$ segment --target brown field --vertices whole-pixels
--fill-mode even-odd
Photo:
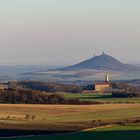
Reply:
[[[21,117],[26,115],[27,114],[31,114],[35,115],[39,117],[43,117],[43,116],[50,120],[53,118],[51,117],[59,116],[57,117],[68,115],[72,116],[84,113],[93,113],[97,114],[97,112],[101,112],[101,111],[105,112],[119,110],[124,109],[122,110],[129,109],[138,109],[140,108],[140,104],[113,104],[89,105],[35,105],[31,105],[13,104],[0,104],[0,118],[4,117],[8,115],[14,116],[17,117]],[[104,119],[103,117],[102,119]],[[83,117],[84,119],[84,116]]]
[[[27,105],[15,104],[17,105],[9,104],[1,104],[0,107],[0,128],[9,128],[32,129],[36,129],[59,130],[67,128],[70,130],[82,128],[86,128],[90,127],[92,121],[95,120],[100,120],[105,121],[112,120],[125,119],[140,118],[140,104],[113,104],[93,105]],[[27,115],[30,116],[34,115],[34,119],[26,117]]]

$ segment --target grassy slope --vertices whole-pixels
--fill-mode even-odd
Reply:
[[[68,134],[60,135],[46,136],[38,137],[22,138],[14,138],[12,139],[21,140],[47,140],[45,139],[50,140],[67,140],[65,139],[69,140],[73,139],[74,140],[86,140],[84,139],[89,140],[124,140],[122,139],[133,140],[131,139],[139,140],[140,138],[140,126],[113,126],[115,127],[107,128],[99,129],[95,130],[91,130],[86,132],[80,132]],[[11,140],[7,138],[7,139],[4,140]]]
[[[111,97],[111,94],[81,94],[83,93],[76,94],[72,93],[66,94],[68,93],[62,93],[65,97],[70,98],[79,99],[85,101],[85,100],[88,101],[96,101],[111,103],[126,103],[124,102],[133,103],[140,103],[140,99],[139,97],[133,98],[115,98]]]

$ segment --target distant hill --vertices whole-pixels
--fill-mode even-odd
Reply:
[[[49,81],[65,83],[69,83],[85,81],[95,81],[104,80],[104,76],[106,73],[109,74],[110,78],[110,80],[125,80],[140,79],[140,67],[135,66],[123,63],[113,57],[103,53],[102,55],[92,57],[92,58],[86,60],[74,65],[66,67],[56,68],[48,70],[38,72],[23,74],[25,75],[21,75],[20,80],[25,80],[44,81]]]
[[[124,64],[113,57],[105,54],[103,53],[102,55],[96,56],[93,57],[89,59],[79,63],[75,65],[70,66],[58,69],[56,70],[64,71],[77,70],[88,69],[103,70],[124,71],[140,71],[140,68],[138,67],[126,64]]]

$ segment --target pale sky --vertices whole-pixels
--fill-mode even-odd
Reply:
[[[100,54],[104,51],[108,54],[113,56],[126,63],[139,63],[140,59],[140,0],[0,0],[0,64],[44,64],[57,65],[74,64],[90,57],[95,53]]]

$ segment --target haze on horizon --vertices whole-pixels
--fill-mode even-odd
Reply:
[[[123,62],[128,63],[139,63],[140,59],[140,54],[139,56],[140,48],[140,1],[138,0],[58,0],[1,0],[0,3],[0,64],[44,64],[57,65],[74,64],[88,58],[92,57],[94,53],[101,54],[103,50],[108,54],[113,56]]]

